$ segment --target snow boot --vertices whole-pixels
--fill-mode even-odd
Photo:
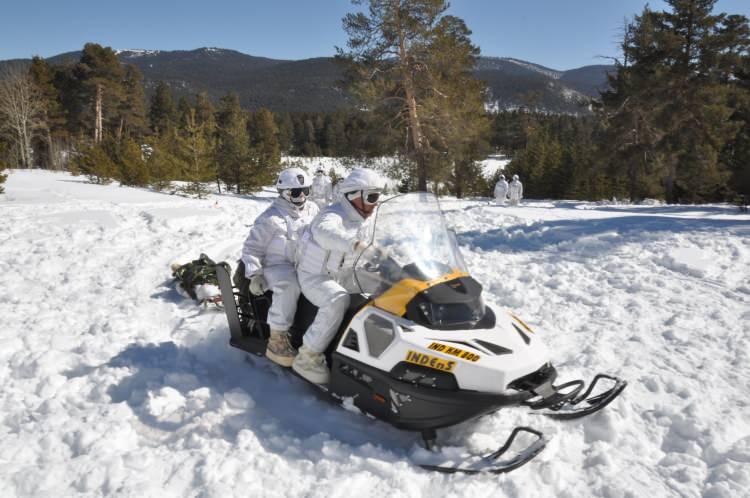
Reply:
[[[291,367],[297,353],[290,343],[288,332],[284,331],[271,329],[271,332],[266,351],[266,357],[272,361],[284,367]]]
[[[300,349],[292,365],[292,369],[298,374],[310,382],[317,384],[327,384],[330,379],[330,374],[323,353],[318,353],[311,350],[304,345]]]

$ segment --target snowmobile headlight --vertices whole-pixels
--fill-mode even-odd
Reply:
[[[482,301],[478,300],[477,302],[469,303],[460,303],[438,304],[427,302],[421,302],[418,306],[421,311],[430,323],[437,326],[450,325],[454,325],[464,323],[478,322],[484,315],[484,307]]]
[[[394,340],[394,333],[393,322],[376,314],[372,314],[364,321],[364,327],[369,351],[371,356],[378,358]]]

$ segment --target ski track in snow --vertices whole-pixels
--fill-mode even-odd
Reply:
[[[170,262],[194,259],[203,251],[216,260],[235,261],[252,220],[266,207],[271,197],[219,195],[201,201],[136,189],[86,184],[82,178],[42,171],[12,171],[0,200],[0,457],[1,496],[328,496],[657,497],[750,497],[750,218],[727,206],[629,206],[571,202],[526,202],[520,207],[498,207],[481,200],[442,200],[448,221],[456,228],[465,258],[475,277],[484,285],[486,301],[494,307],[510,307],[542,335],[551,350],[562,381],[608,371],[629,381],[626,391],[605,410],[582,420],[560,423],[513,408],[439,432],[441,441],[480,452],[496,449],[515,425],[532,425],[552,437],[548,446],[535,460],[510,474],[497,476],[442,475],[421,470],[408,460],[419,453],[418,436],[327,403],[299,379],[228,346],[228,330],[222,313],[202,309],[176,294],[169,271]]]

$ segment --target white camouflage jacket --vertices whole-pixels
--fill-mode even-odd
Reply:
[[[333,197],[331,180],[327,176],[323,175],[324,176],[313,176],[310,195],[314,200],[325,200],[326,203],[330,203]]]
[[[499,198],[504,198],[507,194],[509,186],[506,180],[499,180],[496,184],[494,191],[494,197]]]
[[[245,274],[249,279],[253,274],[262,273],[263,267],[281,264],[295,264],[295,259],[299,237],[305,226],[309,224],[318,212],[318,207],[312,202],[306,202],[302,210],[298,209],[285,200],[279,197],[262,213],[257,217],[244,243],[241,258],[245,265]]]
[[[515,180],[510,183],[509,188],[509,196],[511,199],[515,199],[519,200],[523,198],[523,185],[519,180]]]
[[[356,254],[354,248],[357,242],[369,240],[372,223],[368,223],[350,203],[341,196],[338,201],[323,209],[304,232],[300,242],[298,265],[298,270],[315,274],[322,274],[327,273],[334,276],[344,267],[353,262],[353,258]]]

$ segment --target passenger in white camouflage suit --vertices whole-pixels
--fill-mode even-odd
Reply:
[[[266,355],[270,360],[287,367],[292,365],[296,352],[289,342],[288,330],[293,323],[300,293],[300,289],[295,269],[295,263],[298,239],[305,226],[309,224],[318,212],[317,204],[306,201],[310,191],[311,181],[309,175],[301,168],[288,168],[280,173],[276,185],[279,195],[267,209],[257,217],[243,246],[242,259],[245,265],[245,276],[250,279],[250,291],[253,295],[260,296],[268,290],[274,292],[267,320],[271,333],[267,348]]]

